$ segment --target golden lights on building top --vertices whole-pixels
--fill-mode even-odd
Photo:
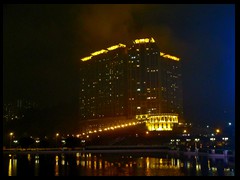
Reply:
[[[170,55],[162,52],[160,52],[160,56],[164,57],[165,58],[166,58],[173,60],[178,61],[181,59],[175,56]]]
[[[145,38],[143,39],[138,39],[134,40],[134,44],[146,43],[150,43],[148,42],[153,43],[156,41],[152,38],[151,39],[149,38]]]
[[[101,55],[99,54],[108,53],[106,52],[110,51],[120,48],[124,48],[127,46],[125,45],[120,43],[117,45],[112,46],[108,48],[106,49],[108,50],[104,49],[91,53],[91,56],[88,56],[81,59],[82,61],[86,61],[89,60],[94,56]]]
[[[108,51],[113,50],[114,50],[118,48],[123,47],[124,47],[125,49],[126,45],[120,43],[117,45],[112,46],[106,49],[110,50]]]
[[[108,51],[104,49],[102,49],[102,50],[94,52],[95,53],[91,53],[92,56],[95,56],[101,54],[109,52]]]
[[[127,46],[125,45],[120,43],[116,45],[113,45],[113,46],[106,48],[108,49],[104,49],[91,53],[91,56],[88,56],[81,59],[82,61],[86,61],[90,60],[93,56],[96,56],[101,54],[106,53],[109,51],[110,51],[120,48],[124,48]],[[133,44],[149,43],[153,43],[156,41],[152,38],[144,38],[142,39],[137,39],[133,41],[135,43]],[[178,61],[181,59],[177,57],[169,54],[163,53],[165,52],[160,52],[160,56],[164,57],[165,58],[173,60]]]
[[[83,58],[80,60],[85,61],[90,60],[92,56],[88,56],[88,57]]]

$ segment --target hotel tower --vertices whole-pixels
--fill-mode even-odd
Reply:
[[[154,39],[152,38],[137,39],[132,42],[132,46],[130,47],[120,43],[116,45],[94,52],[89,56],[81,59],[80,70],[80,78],[79,111],[81,119],[99,119],[100,121],[106,119],[117,119],[121,121],[134,119],[140,122],[145,122],[149,131],[172,130],[173,126],[182,120],[183,115],[181,62],[180,58],[161,51]]]

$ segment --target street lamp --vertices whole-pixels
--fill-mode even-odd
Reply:
[[[220,133],[220,129],[216,129],[216,134],[219,134]]]
[[[56,148],[58,144],[58,139],[59,133],[56,133]]]
[[[11,150],[11,146],[13,135],[15,133],[11,132],[10,132],[9,136],[10,134],[10,148]]]

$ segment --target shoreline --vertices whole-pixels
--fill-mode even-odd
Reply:
[[[78,148],[71,149],[67,148],[37,148],[21,149],[17,148],[13,149],[3,149],[3,154],[57,154],[62,153],[66,154],[79,153],[166,153],[172,155],[195,156],[206,156],[210,158],[235,158],[235,153],[231,154],[226,153],[228,152],[218,153],[203,152],[193,151],[185,151],[168,149],[163,147],[145,146],[118,146],[114,147],[108,146],[90,146],[92,147]]]

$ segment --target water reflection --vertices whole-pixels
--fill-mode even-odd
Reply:
[[[210,159],[205,156],[177,157],[173,157],[161,154],[116,154],[118,153],[111,154],[105,153],[101,154],[83,153],[77,152],[79,153],[69,153],[47,154],[10,154],[4,156],[4,166],[7,167],[7,171],[3,171],[9,176],[234,176],[234,161],[231,165],[228,159]]]
[[[9,154],[9,158],[10,156],[9,161],[8,176],[16,176],[17,172],[17,159],[11,156],[13,155]]]

